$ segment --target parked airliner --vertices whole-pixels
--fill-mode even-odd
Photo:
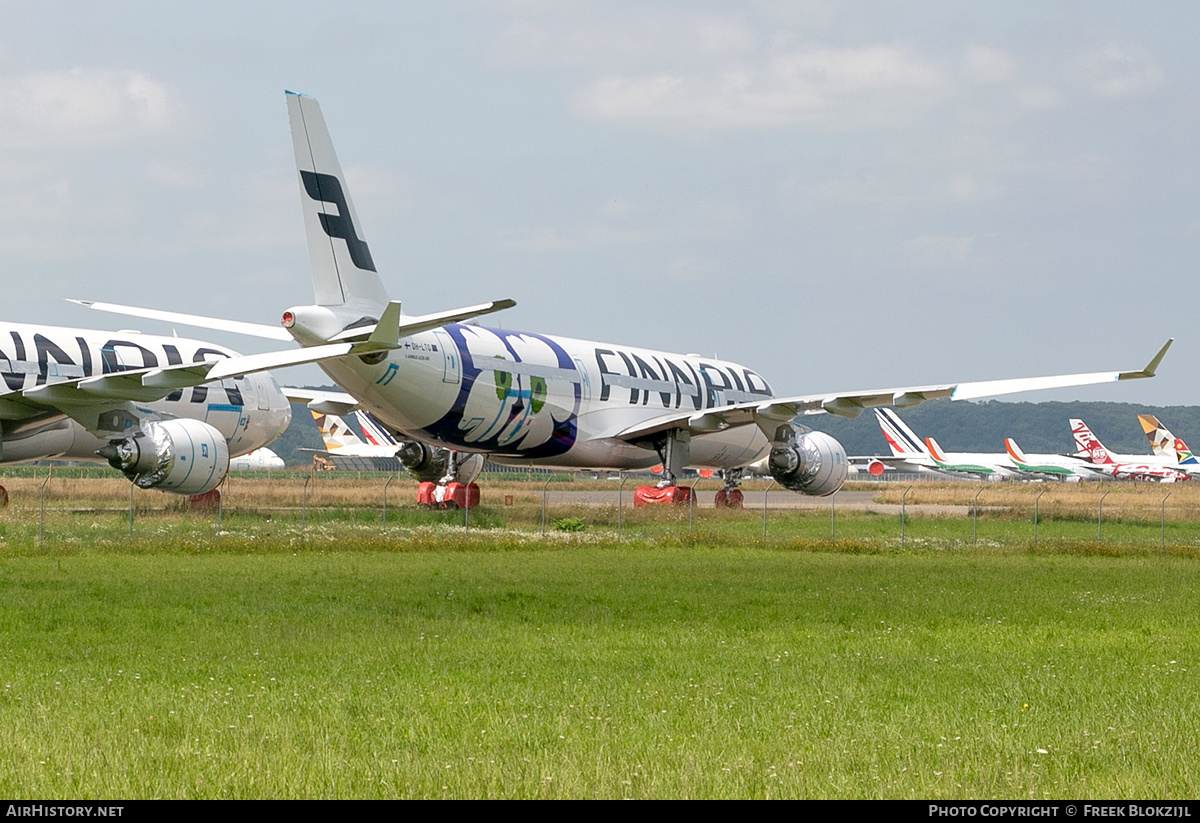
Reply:
[[[1101,468],[1112,477],[1169,482],[1188,479],[1189,475],[1185,467],[1179,466],[1177,459],[1156,455],[1131,455],[1110,453],[1081,419],[1071,419],[1070,423],[1077,449],[1078,456]]]
[[[318,411],[341,413],[364,407],[395,436],[434,449],[483,454],[501,464],[600,469],[643,469],[662,463],[665,499],[687,499],[686,490],[674,495],[676,479],[685,467],[722,470],[727,492],[738,486],[743,468],[765,457],[772,477],[782,486],[814,496],[836,493],[848,475],[847,453],[833,437],[796,424],[797,415],[829,413],[856,418],[865,408],[890,405],[907,408],[933,398],[970,399],[1025,391],[1152,377],[1170,341],[1140,370],[776,397],[767,379],[748,367],[718,359],[462,323],[516,304],[506,299],[431,315],[404,316],[378,275],[316,99],[288,91],[287,98],[316,302],[284,310],[281,323],[291,337],[305,348],[400,336],[399,348],[321,361],[321,366],[347,394],[290,393]],[[281,329],[108,304],[90,304],[95,308],[277,338]],[[440,483],[458,476],[452,464]]]

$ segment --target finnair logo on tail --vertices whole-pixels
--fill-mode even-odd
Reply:
[[[356,267],[363,270],[376,271],[368,246],[357,235],[340,181],[335,176],[304,170],[300,171],[306,193],[315,201],[332,203],[337,206],[338,214],[334,215],[323,212],[319,214],[321,224],[324,231],[332,238],[339,238],[345,240],[350,257]]]

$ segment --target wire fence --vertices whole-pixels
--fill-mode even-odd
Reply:
[[[701,533],[739,539],[860,541],[900,547],[1037,545],[1064,542],[1151,547],[1200,546],[1200,487],[1125,482],[1084,484],[854,483],[829,498],[808,498],[763,479],[744,483],[740,508],[717,507],[716,498],[725,485],[717,478],[695,478],[688,485],[692,492],[682,504],[638,506],[635,491],[648,477],[618,475],[605,479],[546,473],[515,480],[509,473],[480,475],[478,504],[425,507],[416,504],[416,482],[406,475],[347,472],[259,472],[230,475],[217,493],[197,501],[136,487],[111,473],[94,476],[66,468],[0,474],[3,531],[0,540],[33,532],[41,543],[78,532],[81,523],[100,530],[122,527],[129,536],[155,531],[173,520],[187,519],[196,528],[211,528],[214,537],[247,529],[247,523],[270,521],[274,527],[303,534],[317,525],[350,524],[401,537],[410,530],[431,525],[482,531],[504,529],[544,536],[579,531],[628,538]]]

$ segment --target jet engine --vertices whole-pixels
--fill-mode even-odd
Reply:
[[[402,466],[422,482],[437,482],[452,474],[455,481],[464,484],[469,484],[477,477],[483,468],[484,458],[480,454],[456,453],[448,449],[435,448],[419,441],[403,441],[396,455]],[[450,464],[451,458],[457,454],[457,462],[452,471]]]
[[[780,426],[773,441],[767,464],[770,474],[778,483],[791,490],[814,496],[828,496],[838,491],[848,477],[848,462],[845,450],[839,442],[831,436],[822,432],[810,431],[799,432],[790,425]]]
[[[216,488],[228,473],[230,460],[228,446],[222,434],[209,424],[192,419],[144,422],[142,431],[130,437],[112,440],[96,452],[139,487],[190,495],[202,494]]]

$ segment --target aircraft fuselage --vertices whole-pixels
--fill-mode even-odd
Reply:
[[[322,363],[322,368],[340,385],[354,387],[354,395],[374,416],[407,436],[456,450],[487,453],[496,462],[568,467],[645,468],[662,462],[652,447],[625,442],[613,436],[635,424],[682,411],[700,412],[734,403],[772,398],[770,385],[754,371],[729,361],[524,332],[451,324],[401,340],[401,347],[378,359],[348,357]],[[732,469],[754,463],[768,451],[768,441],[754,425],[710,433],[691,441],[689,465]],[[301,327],[292,329],[302,343],[311,339]]]
[[[94,453],[108,441],[96,436],[58,410],[25,402],[18,393],[68,380],[131,370],[236,356],[232,351],[203,341],[147,335],[129,331],[111,332],[10,323],[0,323],[0,426],[4,435],[0,450],[0,463],[5,464],[45,459],[102,460]],[[164,418],[191,418],[209,423],[225,437],[232,455],[245,454],[269,443],[285,429],[290,419],[290,406],[274,379],[263,373],[176,390],[165,398],[138,404]]]

